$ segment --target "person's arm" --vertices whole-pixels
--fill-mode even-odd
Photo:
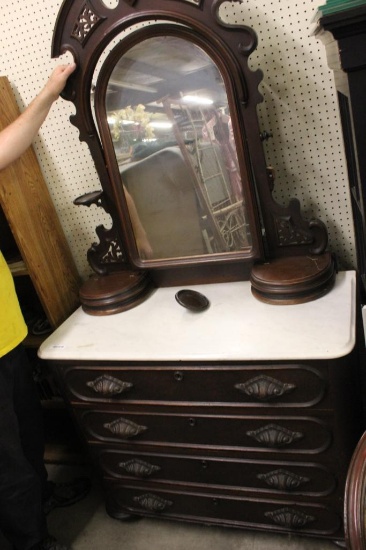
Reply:
[[[36,136],[42,124],[46,118],[53,103],[58,97],[65,86],[67,79],[76,67],[75,63],[68,65],[60,65],[55,68],[45,86],[20,116],[0,133],[0,170],[4,168],[19,157],[31,144]]]

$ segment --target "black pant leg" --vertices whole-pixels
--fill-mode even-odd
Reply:
[[[17,550],[28,550],[43,538],[47,534],[46,519],[43,512],[42,499],[42,480],[31,463],[25,456],[21,436],[25,436],[25,440],[31,441],[32,433],[27,430],[34,430],[37,413],[28,422],[28,428],[20,427],[19,422],[24,418],[25,410],[32,416],[31,407],[34,397],[34,393],[30,398],[29,377],[28,366],[23,364],[24,358],[23,351],[16,349],[0,359],[0,529]],[[19,390],[16,400],[18,405],[22,401],[20,417],[18,418],[14,404],[14,395]],[[39,438],[36,427],[35,442]],[[41,451],[36,452],[37,457]]]
[[[47,472],[44,462],[45,440],[42,408],[34,379],[31,365],[25,350],[23,346],[18,346],[12,353],[12,364],[14,379],[14,410],[18,419],[19,433],[22,446],[25,457],[37,473],[42,483],[43,498],[49,497],[49,488],[47,482]]]

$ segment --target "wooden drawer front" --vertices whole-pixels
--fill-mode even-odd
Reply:
[[[310,407],[322,402],[325,395],[326,383],[319,369],[303,365],[287,365],[229,366],[167,366],[133,367],[75,367],[64,370],[66,390],[71,401],[103,402],[134,402],[138,401],[163,402],[236,403],[252,406]]]
[[[145,490],[132,486],[120,486],[113,484],[107,486],[107,512],[114,517],[128,513],[134,515],[161,516],[165,518],[191,520],[206,523],[218,523],[222,525],[263,529],[268,529],[272,531],[293,532],[323,536],[330,536],[339,533],[342,523],[338,514],[324,506],[313,504],[295,504],[291,501],[281,500],[230,498],[208,493],[197,493],[177,491],[153,491],[149,489]]]
[[[292,462],[275,462],[252,460],[230,460],[213,457],[191,457],[137,453],[129,453],[115,450],[96,451],[99,463],[105,475],[119,479],[145,481],[161,483],[177,483],[198,485],[207,485],[236,490],[245,490],[278,494],[297,494],[322,496],[331,494],[335,487],[335,480],[333,474],[320,464],[307,464]]]
[[[331,433],[323,422],[315,418],[303,417],[296,418],[290,417],[264,416],[266,417],[201,415],[189,416],[185,414],[141,414],[136,414],[100,411],[82,411],[75,411],[88,438],[102,442],[124,442],[128,441],[145,445],[182,446],[202,447],[209,446],[246,449],[273,453],[275,450],[292,453],[306,453],[313,454],[322,452],[331,445]]]

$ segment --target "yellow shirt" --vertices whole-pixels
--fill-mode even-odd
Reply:
[[[19,304],[15,289],[13,278],[6,262],[0,251],[0,358],[12,350],[23,341],[27,334],[27,328]]]

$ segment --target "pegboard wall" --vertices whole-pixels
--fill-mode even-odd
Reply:
[[[276,170],[275,199],[285,205],[291,197],[296,197],[301,201],[303,215],[307,218],[318,217],[326,224],[329,234],[329,247],[338,257],[341,267],[347,269],[355,267],[355,251],[353,225],[341,128],[333,74],[328,68],[324,46],[311,34],[313,17],[321,0],[243,0],[242,3],[228,2],[221,7],[220,15],[227,22],[251,26],[258,33],[258,47],[249,60],[252,69],[261,68],[265,76],[259,88],[265,100],[258,106],[261,129],[274,135],[264,144],[267,161]],[[109,228],[110,220],[96,207],[86,208],[74,206],[73,201],[77,196],[101,188],[88,147],[79,141],[78,130],[68,121],[74,106],[60,98],[53,107],[34,144],[41,167],[80,274],[84,279],[91,273],[85,255],[91,243],[97,241],[95,226],[102,224]],[[2,40],[0,59],[0,74],[9,78],[21,111],[39,91],[56,64],[71,61],[71,54],[66,54],[61,60],[52,60],[50,56],[53,29],[62,0],[0,0],[0,25]],[[103,0],[107,6],[114,7],[119,0]]]

